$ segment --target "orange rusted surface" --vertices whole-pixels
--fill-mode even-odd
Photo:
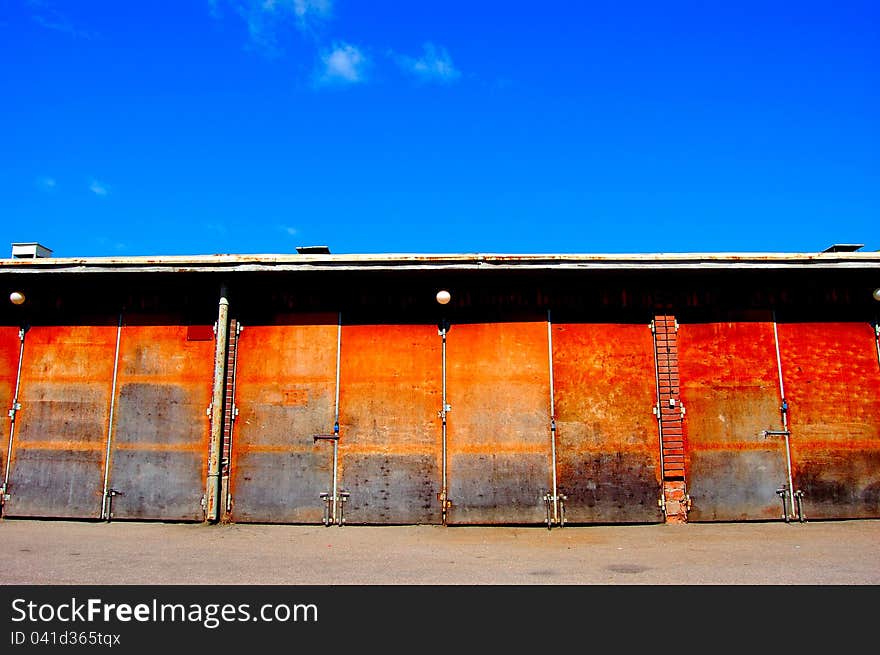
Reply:
[[[232,498],[231,519],[239,522],[304,523],[321,523],[324,507],[318,494],[330,491],[332,480],[332,442],[313,440],[316,434],[332,434],[335,414],[335,388],[338,314],[278,317],[282,325],[249,325],[245,317],[240,318],[244,328],[239,337],[235,402],[240,412],[235,423],[231,456],[230,491]]]
[[[437,498],[441,482],[441,429],[438,414],[441,404],[441,338],[435,325],[345,325],[342,332],[340,402],[339,483],[341,489],[351,494],[345,506],[345,523],[440,523],[440,508]]]
[[[656,420],[652,413],[656,392],[654,373],[652,336],[648,325],[564,323],[554,325],[552,330],[557,427],[557,470],[559,491],[567,496],[565,507],[567,521],[574,523],[615,522],[661,522],[663,517],[658,504],[660,493],[659,437]]]
[[[786,454],[782,437],[764,438],[762,430],[782,430],[773,326],[770,321],[749,322],[681,323],[678,334],[681,395],[686,411],[684,422],[687,435],[687,483],[692,505],[688,517],[688,521],[764,520],[780,518],[781,502],[775,491],[787,481]]]
[[[448,477],[450,506],[448,523],[464,524],[541,523],[546,517],[543,495],[552,489],[550,430],[550,378],[547,324],[543,322],[501,322],[452,325],[447,339],[447,396],[451,409],[448,416]],[[525,447],[531,447],[531,452],[523,452]]]
[[[807,518],[880,518],[880,375],[873,327],[867,322],[833,323],[780,323],[778,327],[785,392],[788,401],[794,487],[803,491],[803,506]]]
[[[10,497],[4,509],[5,515],[77,518],[100,518],[102,502],[102,487],[116,336],[116,326],[39,326],[30,328],[26,334],[19,397],[22,408],[17,415],[11,462],[9,488]]]
[[[203,516],[201,501],[205,488],[210,422],[205,412],[211,402],[214,340],[188,340],[189,327],[181,325],[139,325],[133,319],[124,323],[121,333],[109,486],[122,494],[113,498],[112,512],[115,518],[186,520],[200,520]]]
[[[15,393],[15,386],[20,352],[19,327],[0,326],[0,409],[3,413],[5,420],[0,421],[0,486],[3,480],[2,476],[5,469],[11,420],[7,413],[12,406]]]

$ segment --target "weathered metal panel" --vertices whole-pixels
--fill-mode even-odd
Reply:
[[[880,371],[872,326],[868,323],[835,323],[780,323],[778,327],[784,386],[788,402],[794,486],[802,491],[804,512],[808,519],[880,518]]]
[[[338,318],[336,314],[277,317],[279,325],[250,325],[242,318],[244,328],[239,337],[236,388],[236,403],[240,412],[236,420],[232,454],[230,489],[233,501],[231,516],[237,522],[295,523],[321,523],[323,515],[323,505],[319,495],[330,490],[332,478],[332,448],[330,442],[314,442],[314,434],[332,434],[335,412],[335,382]]]
[[[440,523],[440,507],[436,496],[440,490],[441,470],[440,421],[437,415],[441,405],[441,339],[434,325],[345,325],[342,333],[340,403],[341,426],[339,480],[342,489],[350,493],[345,509],[345,523],[403,524]]]
[[[16,419],[16,430],[13,442],[9,488],[10,497],[4,511],[7,516],[33,517],[99,518],[101,513],[104,460],[116,335],[116,326],[39,326],[30,328],[26,336],[19,397],[22,408]]]
[[[660,495],[659,437],[656,420],[651,410],[656,400],[652,337],[648,325],[563,323],[554,325],[552,333],[557,424],[557,471],[559,492],[568,496],[565,502],[566,520],[573,523],[661,522],[663,518],[658,502]]]
[[[694,521],[768,520],[781,517],[781,499],[774,492],[788,479],[784,439],[762,436],[762,430],[782,430],[773,325],[766,320],[750,322],[682,323],[679,330],[681,393],[686,412],[685,421],[688,436],[687,471],[688,490],[692,503],[688,519]]]
[[[520,524],[541,523],[547,518],[543,495],[552,488],[550,449],[548,325],[542,322],[499,322],[495,323],[453,324],[447,336],[447,396],[451,409],[448,420],[448,482],[451,505],[447,519],[449,524]]]
[[[121,519],[201,520],[204,516],[201,500],[204,495],[210,426],[206,411],[211,402],[214,340],[188,340],[188,327],[181,325],[140,325],[127,320],[121,334],[109,486],[121,493],[112,498],[112,517]]]
[[[4,420],[0,421],[0,486],[2,484],[6,463],[11,423],[11,419],[8,414],[14,399],[20,351],[19,327],[0,326],[0,409],[3,413]]]

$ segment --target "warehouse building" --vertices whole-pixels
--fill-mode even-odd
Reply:
[[[814,253],[751,253],[499,255],[332,254],[328,247],[304,247],[291,254],[91,258],[59,258],[41,244],[14,244],[11,258],[0,260],[0,405],[9,410],[0,442],[2,516],[121,520],[342,524],[545,525],[856,519],[880,517],[880,252],[864,252],[858,244],[838,244]]]

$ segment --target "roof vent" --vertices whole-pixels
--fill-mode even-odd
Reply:
[[[52,250],[47,248],[36,242],[31,242],[27,243],[12,243],[12,259],[24,259],[47,258],[52,256]]]
[[[827,253],[842,252],[853,252],[857,251],[862,248],[865,244],[833,244],[821,252]]]
[[[296,247],[297,254],[330,254],[330,250],[328,246],[324,245],[318,245],[314,246],[302,246]]]

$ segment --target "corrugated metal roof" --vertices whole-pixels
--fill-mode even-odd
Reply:
[[[173,272],[345,270],[461,270],[484,269],[504,270],[609,269],[628,270],[651,269],[711,269],[880,268],[880,252],[812,252],[808,253],[654,253],[612,254],[508,254],[486,253],[422,254],[226,254],[183,256],[160,256],[15,259],[0,259],[0,273]]]

